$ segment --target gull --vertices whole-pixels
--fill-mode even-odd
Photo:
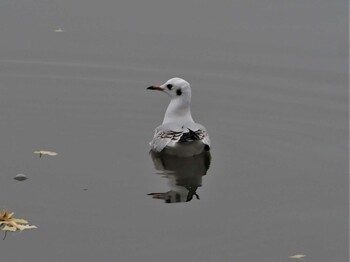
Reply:
[[[194,122],[192,117],[190,108],[191,98],[191,88],[189,83],[183,79],[175,77],[160,85],[152,85],[146,89],[162,91],[170,96],[171,100],[166,110],[162,124],[155,129],[152,141],[150,142],[151,150],[155,152],[162,152],[172,155],[184,157],[188,157],[202,153],[204,151],[210,151],[210,139],[205,127],[200,124]]]

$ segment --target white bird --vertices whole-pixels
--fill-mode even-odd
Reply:
[[[192,117],[190,108],[191,98],[191,88],[188,82],[180,78],[173,78],[161,85],[152,85],[146,89],[162,91],[170,96],[171,100],[165,113],[163,123],[155,129],[154,136],[150,144],[152,150],[156,152],[162,152],[173,155],[187,157],[199,154],[210,149],[210,139],[205,127],[197,123],[195,123]]]

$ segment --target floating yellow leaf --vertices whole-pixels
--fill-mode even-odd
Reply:
[[[39,158],[40,157],[43,155],[54,156],[59,155],[55,152],[42,150],[37,150],[39,151],[34,151],[35,154],[39,154]]]
[[[0,215],[0,222],[3,221],[7,221],[12,218],[12,217],[14,214],[14,212],[10,213],[7,213],[9,212],[5,209],[3,209]]]
[[[303,260],[304,256],[305,257],[307,256],[302,254],[296,254],[298,255],[289,256],[289,258],[295,259],[299,259]]]
[[[31,229],[38,228],[34,225],[18,225],[18,229],[22,231],[22,230]]]
[[[13,218],[10,220],[16,223],[25,224],[29,223],[28,222],[28,221],[24,219],[21,219]]]
[[[17,229],[14,227],[3,225],[5,226],[1,227],[1,230],[4,231],[8,231],[15,232]]]
[[[55,29],[54,32],[61,33],[65,31],[61,28],[57,28],[59,29]]]
[[[10,213],[5,209],[4,208],[0,215],[0,230],[7,231],[15,231],[19,230],[21,231],[26,229],[30,229],[37,228],[36,226],[32,225],[28,225],[28,221],[24,219],[21,219],[13,218],[14,212]]]

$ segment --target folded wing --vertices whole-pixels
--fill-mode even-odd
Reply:
[[[150,144],[153,150],[157,152],[161,152],[165,147],[173,147],[177,143],[188,143],[199,140],[206,145],[210,146],[210,141],[209,136],[205,128],[199,124],[191,123],[192,124],[181,126],[182,127],[175,126],[163,125],[158,127],[155,131],[154,136]]]

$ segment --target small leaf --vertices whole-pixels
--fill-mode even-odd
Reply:
[[[58,155],[58,153],[50,151],[40,150],[36,151],[34,151],[35,154],[39,154],[41,156],[43,155],[54,156]]]
[[[13,232],[17,231],[17,228],[10,226],[5,226],[0,230],[5,231],[9,231]]]
[[[9,219],[11,219],[14,214],[14,212],[13,212],[7,215],[8,220]]]
[[[4,208],[2,212],[0,215],[0,230],[5,231],[13,231],[13,232],[18,230],[22,231],[22,230],[38,228],[36,226],[32,225],[28,225],[28,221],[24,219],[21,219],[13,218],[14,212],[10,213],[5,209]]]
[[[54,32],[59,33],[61,33],[65,31],[61,28],[57,28],[59,29],[55,29]]]
[[[28,221],[24,219],[20,219],[14,218],[10,220],[17,223],[26,224],[28,223]]]
[[[19,230],[23,231],[21,230],[32,229],[38,228],[34,225],[19,225],[18,224]]]
[[[302,259],[307,256],[302,254],[296,254],[298,255],[289,256],[289,258],[296,259]]]

